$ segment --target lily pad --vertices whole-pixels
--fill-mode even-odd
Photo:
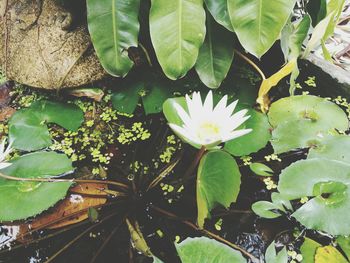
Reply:
[[[229,247],[219,242],[209,238],[205,237],[200,237],[198,238],[188,238],[186,239],[176,246],[179,255],[182,263],[197,263],[201,262],[216,263],[222,262],[243,263],[247,262],[240,252]]]
[[[271,127],[269,123],[266,115],[251,108],[246,115],[250,115],[250,118],[237,129],[243,129],[250,128],[253,130],[244,136],[234,139],[225,143],[225,150],[226,150],[233,155],[238,156],[248,155],[257,151],[265,147],[271,137],[271,133],[270,131]]]
[[[51,207],[59,201],[64,198],[68,190],[72,183],[68,182],[46,183],[10,180],[0,178],[0,222],[19,220],[28,218],[37,215]],[[73,169],[71,162],[66,155],[60,154],[53,152],[37,152],[24,155],[11,161],[12,165],[2,170],[1,173],[10,176],[25,178],[47,178],[54,177],[72,171]]]
[[[322,245],[315,241],[309,238],[305,238],[303,243],[301,247],[300,248],[301,253],[303,257],[303,262],[306,263],[313,263],[315,262],[315,258],[316,250],[320,247],[322,247]]]
[[[265,256],[266,263],[287,263],[288,261],[288,256],[286,247],[283,247],[283,249],[277,253],[275,246],[275,242],[272,242],[269,246],[266,251]]]
[[[350,235],[350,226],[348,222],[350,215],[350,164],[333,160],[318,158],[303,160],[294,163],[281,172],[278,189],[282,195],[290,200],[298,199],[307,196],[312,198],[291,215],[308,228],[323,231],[333,235]]]
[[[270,123],[273,127],[271,143],[276,153],[280,153],[301,148],[307,148],[319,143],[326,135],[336,130],[345,131],[349,128],[349,121],[344,111],[334,103],[316,96],[306,95],[301,95],[299,96],[293,96],[281,99],[271,105],[271,108],[268,115]]]
[[[309,159],[314,158],[323,158],[341,161],[346,163],[350,163],[350,136],[346,135],[337,135],[335,136],[328,136],[328,137],[324,139],[315,147],[310,149],[308,156]]]
[[[331,262],[338,263],[348,263],[348,261],[346,259],[335,247],[331,246],[326,246],[318,248],[317,247],[315,258],[315,263],[327,263]]]
[[[210,217],[210,211],[219,204],[227,208],[228,208],[232,202],[235,202],[240,191],[241,175],[236,161],[227,153],[221,150],[215,150],[209,152],[202,158],[198,168],[197,181],[197,195],[198,217],[198,226],[203,227],[205,218]]]
[[[9,133],[10,141],[13,142],[12,147],[20,150],[29,151],[38,150],[50,146],[52,143],[50,135],[46,123],[55,123],[68,130],[75,131],[80,127],[84,119],[83,113],[78,106],[71,104],[66,104],[55,102],[46,101],[38,101],[34,103],[28,108],[17,111],[11,118],[9,122]]]

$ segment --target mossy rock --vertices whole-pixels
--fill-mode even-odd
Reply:
[[[0,0],[0,65],[7,77],[20,83],[39,88],[50,89],[56,89],[68,87],[77,87],[100,79],[105,76],[105,72],[101,66],[95,53],[87,30],[85,14],[82,9],[78,10],[75,16],[74,10],[77,6],[64,7],[60,1],[56,0],[39,0],[35,1],[29,0]],[[79,7],[84,7],[84,2],[80,0],[71,5],[82,5]]]

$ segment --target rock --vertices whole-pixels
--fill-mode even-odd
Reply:
[[[334,97],[339,95],[345,98],[350,99],[350,73],[342,68],[331,63],[323,59],[319,58],[314,55],[309,55],[306,59],[300,60],[301,76],[302,78],[306,78],[308,76],[316,76],[317,84],[322,92],[322,95],[326,96],[330,96]]]
[[[106,75],[98,60],[93,48],[87,29],[86,20],[83,9],[79,9],[78,15],[74,16],[73,11],[62,6],[58,0],[0,0],[0,65],[8,78],[27,85],[39,88],[51,89],[55,89],[80,86],[100,79]],[[78,2],[84,3],[86,1],[74,0],[74,5]]]

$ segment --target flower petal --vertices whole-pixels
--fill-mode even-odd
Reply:
[[[238,127],[247,120],[250,116],[248,118],[244,118],[245,114],[249,111],[245,109],[244,109],[242,110],[241,110],[230,117],[229,123],[227,127],[228,127],[228,129],[232,130]]]
[[[222,141],[224,142],[229,141],[242,136],[247,134],[251,132],[253,130],[251,129],[240,129],[242,130],[237,130],[232,132],[226,136],[223,136]]]
[[[213,110],[213,96],[212,91],[209,91],[205,99],[204,104],[204,109],[206,113],[211,113]]]
[[[186,142],[197,148],[200,148],[202,144],[202,142],[185,129],[184,128],[174,124],[169,123],[169,125],[174,132],[176,134],[182,139]]]
[[[232,114],[238,103],[238,100],[235,101],[231,103],[231,104],[227,106],[225,110],[225,114],[232,115]]]
[[[230,124],[227,126],[230,131],[234,130],[240,126],[252,116],[249,115],[247,116],[245,116],[240,118],[236,120],[233,120],[232,123],[230,119]]]
[[[1,163],[0,164],[0,170],[10,166],[11,165],[13,164],[11,163],[3,162]]]
[[[219,114],[226,108],[227,102],[227,95],[223,96],[221,100],[218,102],[213,111],[214,114],[217,115],[215,114]]]
[[[182,106],[176,103],[175,102],[174,106],[179,116],[183,122],[183,123],[188,125],[189,124],[191,123],[191,119],[187,112],[182,108]]]

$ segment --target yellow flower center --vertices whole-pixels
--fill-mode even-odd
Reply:
[[[203,140],[208,141],[215,139],[219,139],[220,129],[221,128],[217,125],[213,123],[204,123],[200,125],[198,131],[198,137]]]

